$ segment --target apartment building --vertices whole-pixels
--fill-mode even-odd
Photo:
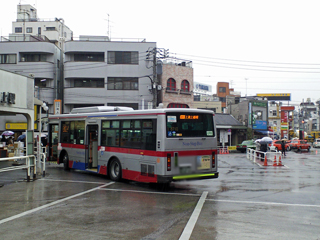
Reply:
[[[178,61],[169,59],[159,63],[158,61],[158,68],[161,68],[160,73],[158,77],[160,85],[158,88],[158,102],[162,103],[163,107],[170,108],[193,108],[193,70],[191,61]]]
[[[63,98],[64,112],[70,112],[74,107],[97,106],[107,105],[128,106],[137,109],[146,109],[153,100],[153,95],[149,90],[152,85],[153,75],[153,66],[154,62],[147,59],[147,50],[156,48],[156,42],[147,42],[144,40],[140,40],[128,42],[118,41],[109,41],[108,37],[86,36],[80,36],[79,40],[67,41],[65,45],[64,78],[64,89]]]

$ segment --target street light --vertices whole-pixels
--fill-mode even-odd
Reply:
[[[41,145],[41,140],[42,124],[42,108],[44,111],[48,111],[48,107],[44,101],[40,108],[39,126],[38,128],[39,133],[38,140],[37,149],[37,153],[38,167],[40,167],[40,161]]]

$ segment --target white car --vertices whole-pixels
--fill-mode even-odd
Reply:
[[[316,148],[320,147],[320,139],[315,139],[313,143],[313,147]]]

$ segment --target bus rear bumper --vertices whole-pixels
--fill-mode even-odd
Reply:
[[[219,172],[215,172],[213,173],[201,173],[184,175],[170,176],[157,176],[157,182],[160,183],[168,183],[174,181],[192,180],[210,179],[219,177]]]

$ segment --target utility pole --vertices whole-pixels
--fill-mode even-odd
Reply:
[[[153,50],[148,50],[147,53],[147,60],[149,60],[150,53],[154,54],[153,55],[152,60],[153,67],[152,65],[153,71],[153,75],[152,80],[150,77],[151,82],[151,86],[150,91],[152,93],[153,97],[152,106],[154,110],[157,106],[158,102],[158,87],[159,83],[157,77],[157,63],[158,59],[162,58],[167,58],[169,53],[168,50],[169,49],[165,49],[161,48],[162,49],[156,48],[151,49]]]
[[[153,82],[152,86],[153,96],[153,108],[154,110],[157,106],[157,87],[158,83],[157,76],[157,48],[154,48],[153,51]]]

